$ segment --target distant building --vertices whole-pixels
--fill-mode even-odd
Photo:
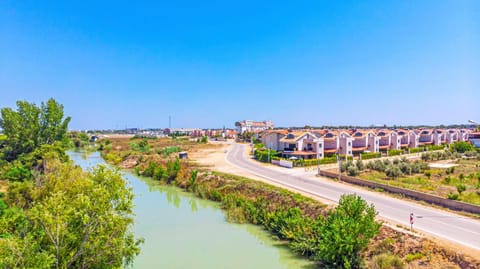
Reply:
[[[469,134],[468,139],[476,148],[480,148],[480,132],[473,132]]]
[[[245,121],[236,122],[235,124],[237,131],[238,134],[242,134],[246,132],[250,132],[257,133],[262,132],[269,129],[273,129],[274,125],[272,121],[254,122],[256,121],[248,120],[243,120]]]

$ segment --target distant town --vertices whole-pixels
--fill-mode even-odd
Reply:
[[[408,126],[394,127],[380,126],[376,127],[346,126],[299,127],[283,128],[275,128],[274,123],[268,120],[262,121],[243,120],[235,122],[235,128],[208,129],[192,128],[176,128],[154,129],[127,128],[122,130],[94,130],[85,132],[91,133],[114,134],[125,134],[149,137],[180,136],[189,136],[193,138],[206,137],[217,140],[235,139],[249,142],[253,139],[258,139],[269,149],[281,152],[284,157],[292,157],[305,159],[320,158],[337,154],[348,156],[357,156],[363,153],[376,152],[384,153],[390,150],[403,150],[408,151],[413,148],[447,145],[459,141],[468,141],[480,148],[480,132],[476,129],[478,125],[472,121],[472,124],[464,125],[438,126]]]

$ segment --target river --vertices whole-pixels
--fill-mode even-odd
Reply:
[[[136,237],[143,237],[146,241],[141,247],[141,253],[135,260],[133,268],[145,269],[156,268],[165,268],[186,269],[197,268],[234,269],[239,268],[246,269],[250,268],[273,269],[291,269],[295,268],[310,269],[315,268],[314,264],[294,254],[285,246],[272,239],[269,233],[258,226],[247,224],[234,224],[226,221],[224,214],[217,203],[198,198],[176,187],[160,185],[157,181],[136,176],[129,172],[122,171],[123,176],[127,179],[135,194],[135,223],[133,230]],[[84,169],[88,169],[99,164],[106,164],[97,151],[87,156],[79,152],[69,152],[70,158]]]

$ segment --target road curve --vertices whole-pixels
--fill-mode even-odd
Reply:
[[[353,186],[337,183],[332,181],[316,180],[301,176],[292,175],[268,168],[255,163],[245,154],[246,150],[246,144],[241,144],[233,143],[226,156],[226,160],[240,169],[245,170],[268,181],[314,195],[324,199],[338,201],[342,194],[356,193],[368,202],[373,203],[382,218],[398,223],[409,226],[409,215],[413,212],[416,217],[414,225],[414,230],[419,230],[439,238],[448,240],[473,249],[480,250],[480,221],[475,219],[470,218],[437,209],[398,199]]]

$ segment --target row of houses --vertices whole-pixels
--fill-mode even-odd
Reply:
[[[227,139],[235,139],[237,135],[236,131],[232,129],[210,129],[188,128],[167,128],[165,129],[164,130],[164,134],[167,135],[182,135],[189,136],[193,138],[196,138],[205,136],[213,138],[217,137],[221,137]]]
[[[338,154],[350,156],[356,155],[367,152],[376,152],[414,148],[429,145],[436,145],[449,144],[459,141],[469,141],[469,135],[475,135],[468,129],[419,129],[411,130],[401,129],[393,130],[387,129],[379,130],[357,129],[355,130],[310,130],[300,131],[278,130],[267,130],[261,134],[261,141],[267,148],[282,152],[283,157],[294,157],[307,159],[312,158],[323,158],[327,156]]]

